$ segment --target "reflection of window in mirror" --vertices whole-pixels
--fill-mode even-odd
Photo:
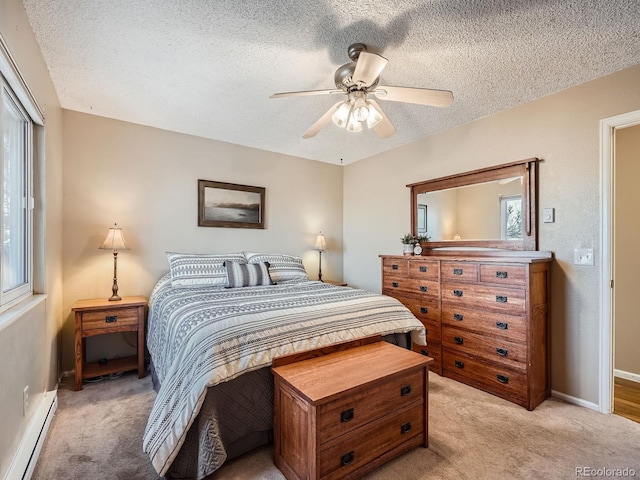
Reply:
[[[423,235],[427,234],[427,205],[418,204],[417,217],[417,231],[418,235]]]
[[[521,240],[523,237],[522,221],[523,215],[522,216],[523,207],[521,195],[512,195],[508,196],[500,196],[501,228],[501,238],[504,240]]]

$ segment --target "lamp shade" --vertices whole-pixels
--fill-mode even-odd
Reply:
[[[324,235],[321,233],[319,233],[316,238],[316,243],[315,241],[314,249],[322,252],[322,251],[326,250],[326,243]]]
[[[115,251],[124,250],[128,250],[130,249],[126,244],[121,228],[117,227],[116,223],[111,229],[110,227],[107,236],[101,247],[98,248],[102,249]]]

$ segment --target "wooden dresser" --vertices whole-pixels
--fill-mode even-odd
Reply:
[[[493,254],[474,252],[467,254],[455,253],[437,255],[432,253],[425,256],[382,256],[382,293],[396,298],[405,304],[424,325],[427,331],[427,346],[414,346],[416,350],[433,358],[432,371],[499,396],[531,410],[550,395],[550,353],[548,317],[550,252],[508,252]]]
[[[322,480],[356,479],[391,459],[419,445],[428,447],[428,365],[432,359],[382,341],[370,343],[327,353],[323,351],[306,354],[306,359],[297,355],[274,360],[275,399],[274,404],[274,462],[288,480]]]

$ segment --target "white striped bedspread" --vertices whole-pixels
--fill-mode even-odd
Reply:
[[[172,288],[169,277],[165,276],[158,282],[150,297],[147,343],[161,386],[151,411],[144,436],[143,447],[160,476],[166,473],[182,444],[187,431],[197,415],[204,400],[208,387],[230,380],[244,373],[270,365],[274,357],[373,335],[411,332],[412,342],[426,345],[424,326],[401,303],[393,298],[361,290],[310,281],[292,284],[237,288],[212,287],[192,288]]]

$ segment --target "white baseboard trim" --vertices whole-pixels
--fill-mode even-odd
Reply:
[[[564,393],[553,390],[551,392],[552,396],[563,400],[567,402],[572,404],[590,409],[599,412],[601,411],[600,406],[596,404]]]
[[[620,370],[616,369],[614,369],[614,377],[622,378],[628,380],[640,383],[640,374],[637,374]]]
[[[30,480],[33,472],[50,425],[58,405],[57,394],[57,390],[46,392],[31,421],[17,451],[6,475],[4,480]]]

